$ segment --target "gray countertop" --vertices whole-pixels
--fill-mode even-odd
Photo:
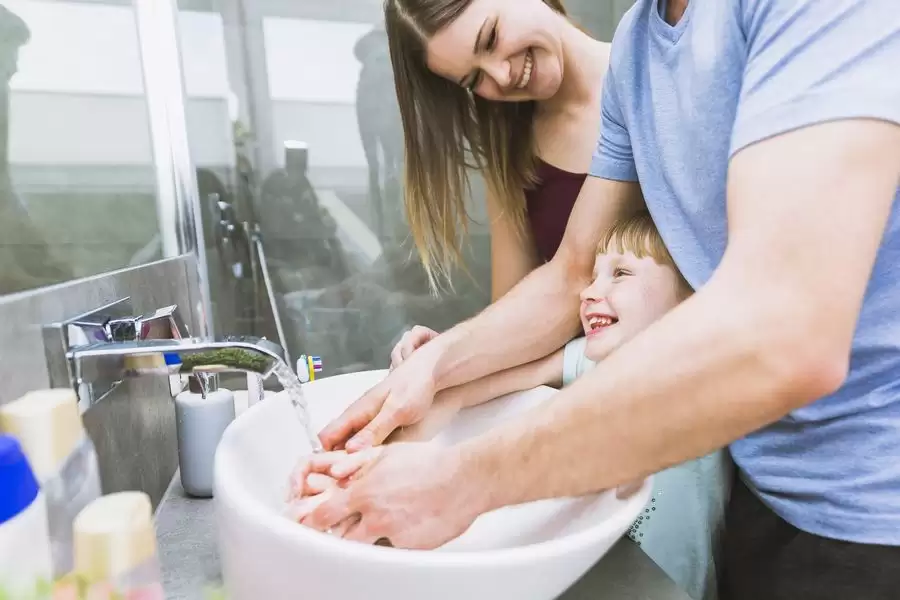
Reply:
[[[221,584],[221,574],[217,548],[214,511],[212,500],[188,498],[182,487],[177,473],[156,515],[157,542],[167,600],[195,600],[202,597],[205,586]],[[622,538],[604,558],[558,600],[690,600],[654,562],[635,544],[628,538]]]

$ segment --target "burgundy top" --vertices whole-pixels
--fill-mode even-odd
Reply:
[[[538,255],[545,262],[550,260],[556,252],[562,240],[570,214],[587,175],[569,172],[538,159],[537,172],[538,182],[534,188],[525,191],[527,214]]]

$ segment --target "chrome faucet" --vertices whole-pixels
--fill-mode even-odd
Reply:
[[[99,401],[126,378],[150,374],[176,376],[193,375],[204,394],[215,386],[214,374],[225,372],[254,373],[265,379],[279,367],[289,369],[283,347],[264,338],[241,336],[212,338],[191,337],[177,307],[172,305],[145,315],[133,316],[128,298],[86,314],[45,328],[44,335],[48,368],[52,386],[70,385],[77,391],[82,412]]]

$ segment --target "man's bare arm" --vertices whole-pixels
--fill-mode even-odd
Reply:
[[[575,336],[578,330],[579,293],[589,283],[597,244],[603,232],[618,220],[645,207],[638,183],[612,181],[588,177],[573,208],[561,246],[552,260],[534,271],[504,296],[475,317],[454,327],[420,349],[432,355],[436,386],[439,390],[471,381],[488,374],[526,363],[548,354],[561,347]]]
[[[542,498],[583,494],[613,487],[713,451],[837,389],[846,377],[853,334],[866,288],[900,178],[900,127],[883,122],[860,120],[828,123],[795,131],[744,148],[731,161],[728,184],[729,242],[723,260],[708,284],[558,395],[555,402],[458,447],[467,476],[476,477],[486,490],[485,509]],[[570,460],[574,456],[591,456],[591,460]]]

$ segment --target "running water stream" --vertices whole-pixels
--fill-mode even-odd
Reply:
[[[305,432],[313,452],[321,452],[323,448],[311,421],[309,410],[304,394],[303,385],[298,377],[286,363],[278,363],[272,372],[284,389]]]

